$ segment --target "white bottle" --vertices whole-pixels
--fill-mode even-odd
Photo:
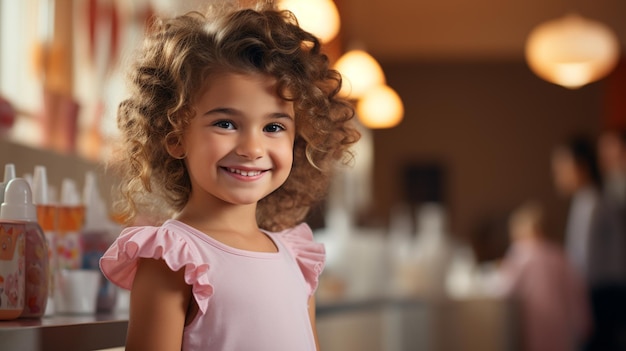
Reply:
[[[425,203],[417,209],[417,224],[418,228],[417,232],[416,243],[418,260],[420,268],[419,289],[420,293],[427,297],[436,299],[443,298],[446,293],[446,278],[452,254],[452,244],[447,232],[445,210],[440,204],[434,203]]]
[[[85,210],[85,222],[81,231],[82,249],[82,269],[99,270],[99,261],[104,253],[105,249],[111,245],[121,230],[121,228],[109,219],[107,207],[98,190],[97,178],[94,172],[90,171],[86,173],[83,191],[83,202]],[[116,286],[111,283],[102,275],[100,282],[100,288],[98,294],[97,310],[100,312],[110,312],[114,309],[117,299],[118,290]]]

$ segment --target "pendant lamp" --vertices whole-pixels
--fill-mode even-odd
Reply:
[[[367,52],[359,49],[355,49],[347,52],[338,59],[334,66],[335,69],[341,73],[343,80],[341,94],[351,99],[360,99],[371,87],[385,84],[385,77],[382,69],[378,62]]]
[[[313,34],[319,38],[322,43],[327,43],[336,37],[339,32],[340,26],[340,18],[338,10],[335,4],[332,0],[280,0],[277,4],[280,9],[291,11],[296,17],[301,28]]]
[[[575,89],[605,77],[614,69],[618,61],[620,49],[618,39],[612,30],[600,22],[584,18],[577,14],[569,14],[560,18],[548,21],[538,26],[529,34],[526,44],[526,59],[530,68],[536,75],[549,82],[571,89]]]
[[[357,116],[360,122],[366,127],[373,129],[391,128],[397,125],[402,121],[404,113],[404,107],[402,101],[398,95],[393,89],[386,85],[377,85],[366,92],[357,103]]]

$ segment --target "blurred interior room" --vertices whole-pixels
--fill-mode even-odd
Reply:
[[[355,105],[362,139],[356,147],[354,164],[338,172],[327,201],[311,211],[308,219],[318,240],[326,245],[327,263],[317,292],[318,328],[321,350],[427,350],[524,350],[521,311],[516,301],[500,294],[499,268],[511,245],[509,219],[514,210],[530,200],[542,204],[543,230],[549,241],[564,249],[571,198],[560,193],[555,184],[552,161],[555,149],[573,136],[583,136],[595,142],[604,130],[626,130],[626,57],[622,57],[626,43],[626,2],[619,0],[573,1],[554,0],[498,1],[334,0],[338,27],[324,43],[324,49],[353,92],[345,92]],[[179,14],[206,6],[210,0],[0,0],[0,166],[14,163],[17,176],[30,178],[37,166],[46,166],[50,203],[61,201],[63,179],[72,179],[78,189],[86,187],[86,174],[96,175],[98,189],[111,224],[111,236],[116,235],[115,214],[111,212],[112,188],[116,181],[105,166],[115,150],[117,104],[125,97],[125,69],[153,16]],[[388,89],[399,106],[382,108],[383,119],[393,110],[395,121],[389,125],[367,125],[366,92],[356,97],[358,79],[374,72],[376,68],[360,68],[350,78],[337,64],[345,54],[355,50],[366,52],[379,66],[378,84]],[[556,34],[540,50],[558,50],[563,52],[534,53],[530,38],[547,24],[566,26],[570,19],[581,26],[562,30],[563,46]],[[124,346],[116,342],[124,339],[125,325],[116,325],[104,330],[109,340],[92,347],[98,349]],[[325,14],[315,12],[312,22],[326,29],[333,26]],[[580,56],[567,67],[556,67],[571,54]],[[119,293],[117,312],[124,314],[124,294]],[[579,69],[585,77],[558,80]],[[294,10],[303,27],[306,20]],[[372,102],[371,106],[381,107],[385,102]],[[584,31],[579,38],[566,37]]]

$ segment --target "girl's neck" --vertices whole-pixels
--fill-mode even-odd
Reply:
[[[244,205],[221,204],[217,206],[194,204],[191,200],[175,218],[180,221],[195,227],[205,232],[209,231],[236,232],[247,232],[258,231],[258,227],[256,219],[256,204]]]
[[[187,224],[218,241],[228,246],[238,249],[259,252],[278,252],[278,248],[270,238],[259,229],[256,220],[256,204],[250,205],[206,206],[192,206],[188,204],[175,219]]]

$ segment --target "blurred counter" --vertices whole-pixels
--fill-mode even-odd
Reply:
[[[128,324],[127,315],[119,315],[50,316],[39,319],[20,319],[9,321],[0,321],[0,350],[39,351],[96,350],[116,347],[125,345],[126,332]]]
[[[512,302],[494,298],[476,298],[431,301],[415,299],[385,298],[357,301],[318,302],[317,315],[317,328],[321,349],[331,351],[404,351],[408,350],[441,351],[462,351],[469,350],[492,351],[515,351],[519,349],[517,320],[515,306]]]

